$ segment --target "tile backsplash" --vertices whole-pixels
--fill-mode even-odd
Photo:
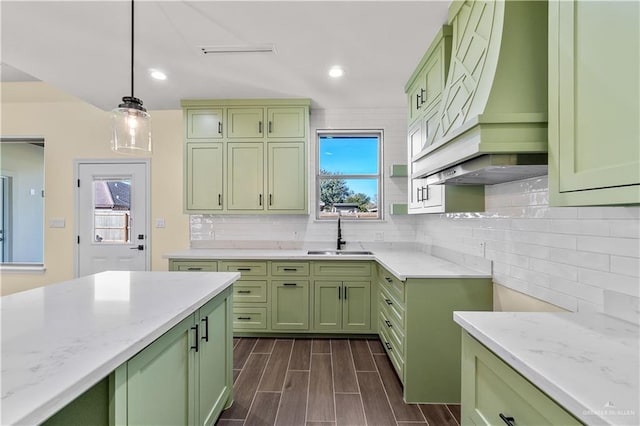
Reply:
[[[480,213],[467,213],[432,215],[421,215],[416,222],[416,241],[471,255],[483,257],[493,261],[493,279],[496,283],[554,304],[571,311],[599,311],[637,323],[639,318],[640,276],[640,207],[548,207],[548,177],[541,177],[485,187],[486,212]]]

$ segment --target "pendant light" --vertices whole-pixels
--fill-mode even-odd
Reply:
[[[111,114],[112,122],[112,150],[119,153],[128,154],[151,153],[151,129],[150,116],[144,107],[142,101],[134,96],[134,0],[131,3],[131,96],[126,96],[122,98],[122,103],[117,108],[113,109]]]

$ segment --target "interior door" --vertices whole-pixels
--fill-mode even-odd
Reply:
[[[77,276],[83,276],[108,270],[122,270],[143,271],[149,269],[149,250],[150,246],[148,224],[149,199],[148,194],[148,162],[102,163],[78,163],[77,200]]]

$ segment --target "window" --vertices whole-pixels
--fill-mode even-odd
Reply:
[[[0,144],[0,261],[4,264],[43,264],[44,239],[44,141],[40,139],[24,139],[2,138]]]
[[[321,219],[328,219],[340,217],[364,220],[382,219],[381,211],[378,207],[381,203],[382,196],[381,173],[382,131],[332,131],[318,130],[318,155],[316,179],[317,209],[316,218]]]

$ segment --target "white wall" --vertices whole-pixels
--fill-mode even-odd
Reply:
[[[417,241],[487,258],[493,261],[494,283],[523,293],[572,311],[596,311],[638,322],[640,287],[640,207],[549,207],[547,178],[543,177],[485,187],[486,209],[484,213],[461,214],[423,215],[417,219],[416,228]]]
[[[5,229],[5,236],[10,246],[11,257],[9,261],[17,263],[26,262],[41,263],[43,259],[43,224],[44,202],[42,195],[44,188],[44,148],[33,144],[22,142],[2,143],[0,148],[1,156],[1,170],[3,175],[10,176],[12,182],[10,207],[11,225],[9,229]]]
[[[361,109],[312,110],[310,119],[311,135],[309,148],[310,200],[315,200],[315,185],[313,181],[317,152],[316,130],[321,129],[384,129],[384,171],[383,194],[384,220],[374,222],[361,222],[343,221],[343,238],[347,241],[347,245],[362,241],[373,241],[381,235],[383,240],[390,242],[414,240],[413,219],[407,216],[393,216],[389,214],[389,204],[394,203],[406,203],[406,178],[388,178],[389,164],[406,164],[406,109],[390,109],[372,108]],[[311,208],[309,216],[293,215],[246,216],[238,215],[191,215],[191,240],[197,245],[202,246],[215,240],[230,241],[252,241],[256,240],[294,242],[327,242],[328,249],[336,242],[336,221],[315,221],[315,213]]]

